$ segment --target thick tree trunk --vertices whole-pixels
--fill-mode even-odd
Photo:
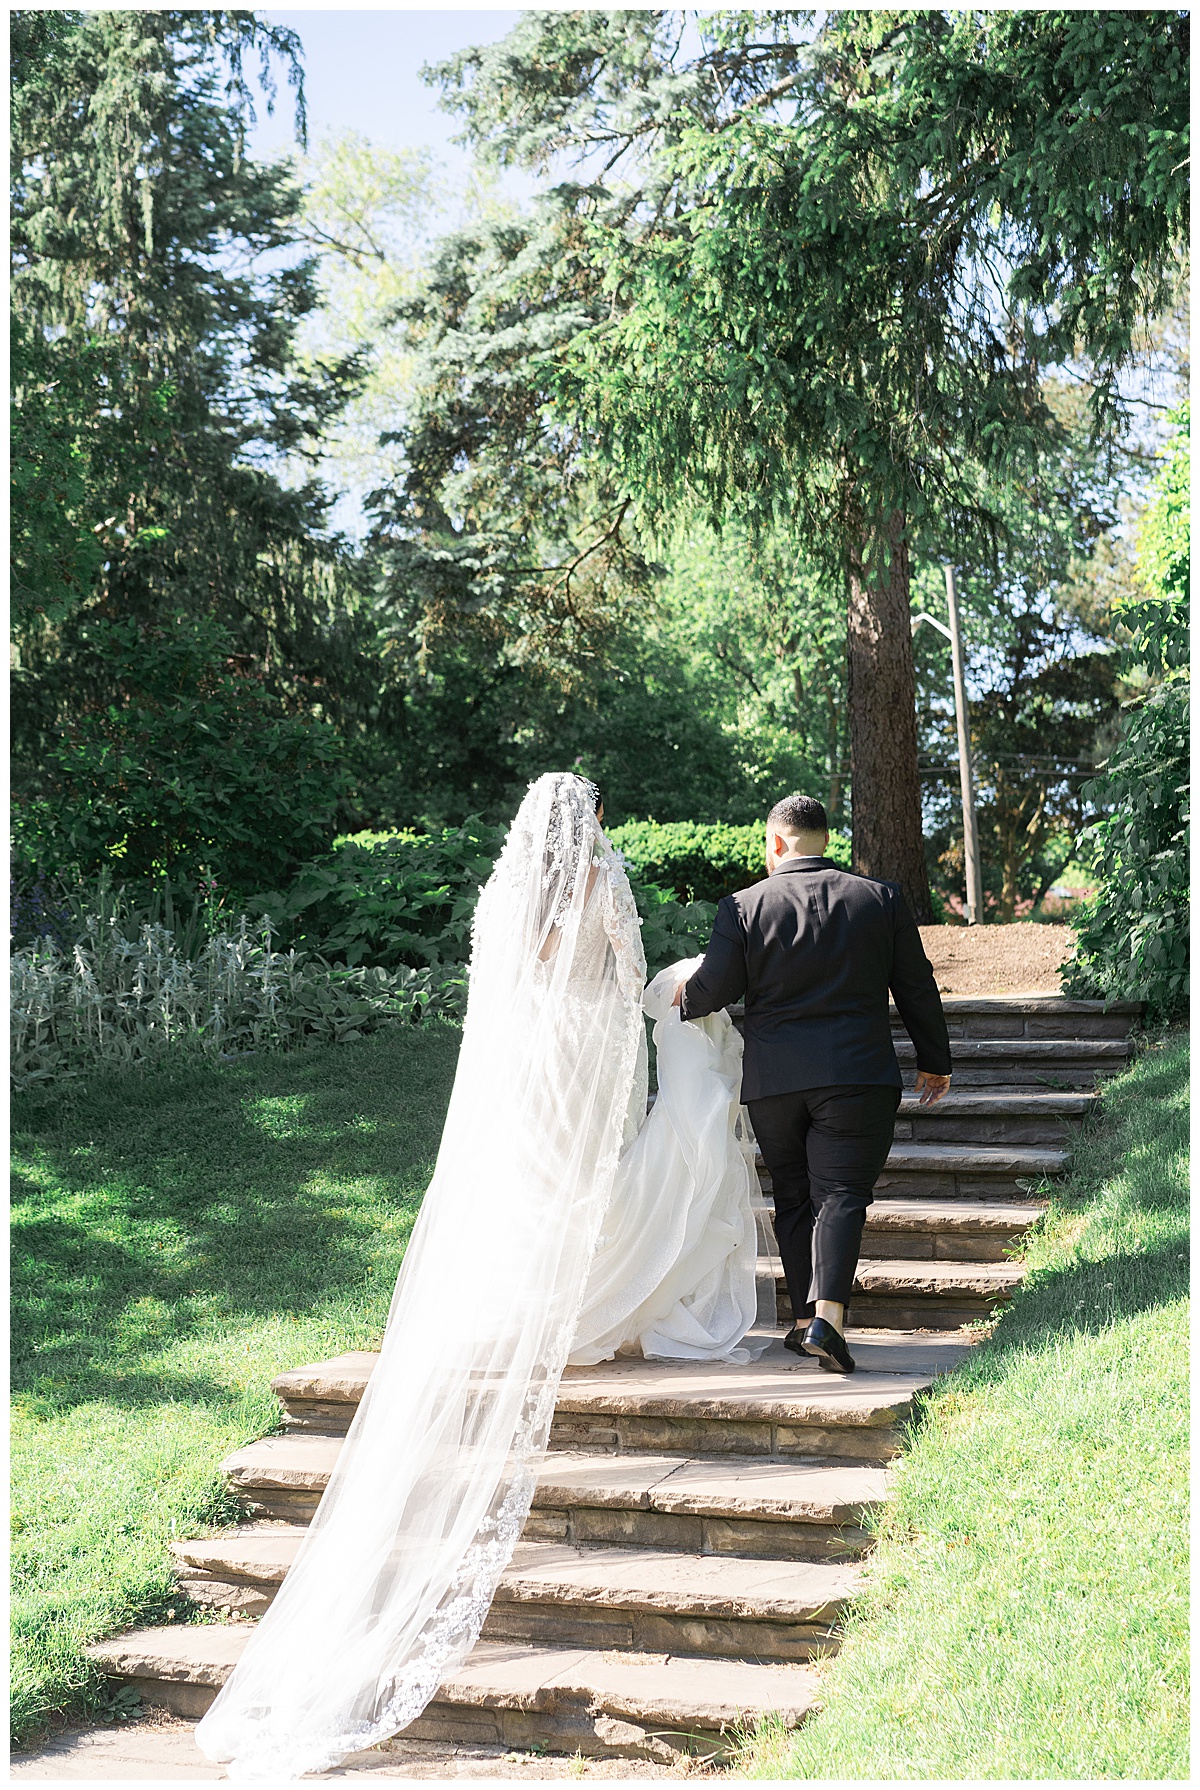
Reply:
[[[930,923],[932,916],[923,842],[909,592],[910,568],[903,516],[895,512],[875,529],[861,529],[850,553],[848,621],[848,678],[854,868],[863,874],[899,883],[918,923]],[[888,563],[884,565],[884,549],[891,549]]]

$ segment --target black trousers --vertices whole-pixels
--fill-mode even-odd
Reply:
[[[746,1107],[773,1185],[775,1231],[795,1322],[813,1317],[817,1300],[850,1303],[866,1211],[892,1144],[900,1088],[888,1085],[818,1087],[752,1100]]]

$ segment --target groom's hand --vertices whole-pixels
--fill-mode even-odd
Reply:
[[[914,1090],[922,1106],[936,1104],[949,1090],[951,1079],[950,1075],[941,1076],[918,1070]]]
[[[681,1003],[683,991],[686,984],[684,981],[680,981],[677,986],[672,1002],[672,1007],[679,1007]]]

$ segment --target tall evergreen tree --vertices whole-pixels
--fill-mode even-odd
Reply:
[[[272,100],[272,71],[281,61],[303,117],[297,37],[248,13],[178,10],[17,13],[12,20],[13,447],[18,666],[14,704],[15,780],[19,797],[61,796],[72,774],[59,746],[76,719],[146,713],[128,683],[128,625],[194,640],[181,663],[220,651],[203,675],[231,692],[238,677],[252,685],[238,713],[274,712],[328,728],[329,691],[355,642],[338,548],[326,529],[328,499],[316,483],[285,485],[281,465],[312,450],[355,382],[354,363],[297,367],[295,331],[318,301],[312,257],[297,249],[301,193],[284,165],[258,165],[244,151],[253,111],[250,65]],[[125,776],[137,774],[137,746],[113,748]]]
[[[477,145],[500,161],[544,168],[565,154],[585,163],[583,179],[557,187],[564,310],[586,288],[591,312],[562,348],[548,344],[541,372],[568,427],[601,442],[619,490],[661,507],[698,495],[718,518],[755,509],[793,526],[845,576],[848,598],[852,804],[858,868],[900,880],[920,918],[930,914],[921,836],[909,588],[913,555],[978,540],[998,520],[979,504],[979,470],[1005,472],[1050,426],[1038,383],[1044,368],[1082,353],[1091,359],[1098,427],[1120,412],[1117,379],[1138,323],[1164,303],[1183,237],[1186,197],[1187,19],[1181,12],[837,12],[531,13],[499,44],[463,53],[436,71]]]
[[[86,594],[105,615],[159,620],[166,609],[216,615],[233,628],[250,661],[269,676],[286,678],[285,665],[314,674],[330,603],[320,572],[334,557],[324,526],[328,500],[316,485],[287,489],[277,476],[281,455],[303,455],[344,401],[355,370],[344,363],[297,372],[293,341],[299,321],[318,303],[312,260],[293,253],[301,194],[283,166],[256,165],[244,152],[254,108],[245,63],[258,56],[269,92],[273,59],[299,84],[298,40],[246,13],[163,10],[13,15],[12,26],[13,128],[13,311],[22,377],[14,421],[14,459],[27,462],[39,435],[70,442],[84,485],[71,504],[102,555]],[[22,660],[50,686],[69,673],[70,629],[38,627],[45,604],[29,603]],[[35,592],[45,580],[32,563],[22,584]],[[67,685],[41,709],[49,724]]]

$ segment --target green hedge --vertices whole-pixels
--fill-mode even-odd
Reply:
[[[305,867],[286,892],[259,898],[262,906],[289,944],[350,965],[429,968],[436,976],[469,958],[471,921],[480,886],[489,873],[505,837],[505,828],[487,826],[474,817],[459,828],[432,832],[360,833],[338,839],[331,854]],[[688,898],[678,901],[668,890],[640,876],[631,864],[631,878],[643,926],[643,938],[650,974],[674,960],[701,952],[706,946],[715,911],[712,901]]]
[[[507,830],[470,817],[461,827],[433,831],[363,832],[336,839],[332,851],[304,866],[284,891],[260,895],[251,911],[265,911],[288,944],[352,966],[431,968],[462,964],[470,955],[471,922],[480,887],[497,858]]]
[[[742,826],[686,822],[665,823],[633,820],[610,830],[611,841],[624,856],[633,875],[641,882],[655,884],[679,902],[715,902],[765,876],[764,829],[761,823]],[[850,840],[835,832],[830,837],[828,856],[848,869],[851,863]]]

